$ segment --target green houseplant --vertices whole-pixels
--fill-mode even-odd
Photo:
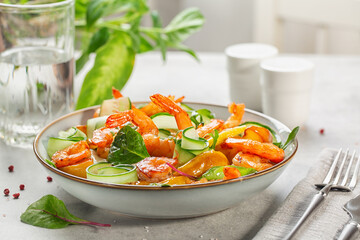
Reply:
[[[198,60],[194,51],[185,46],[182,42],[195,32],[201,28],[204,22],[204,18],[198,9],[193,8],[187,9],[177,15],[168,25],[164,27],[160,18],[156,11],[150,11],[147,0],[76,0],[75,10],[76,12],[76,31],[81,33],[82,56],[76,62],[76,69],[78,73],[89,59],[90,54],[96,54],[94,67],[86,74],[75,109],[79,109],[99,104],[105,99],[111,98],[111,86],[122,89],[128,80],[132,72],[136,54],[140,54],[146,52],[156,50],[160,50],[164,61],[166,60],[166,53],[169,48],[186,52]],[[147,27],[141,26],[141,21],[145,14],[150,14],[152,21],[152,27]]]

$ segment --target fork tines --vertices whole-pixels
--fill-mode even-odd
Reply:
[[[356,165],[353,167],[356,153],[355,149],[353,153],[349,158],[349,149],[347,149],[344,154],[341,148],[337,154],[329,170],[329,171],[324,180],[321,184],[315,184],[315,187],[322,188],[328,184],[332,184],[331,190],[352,191],[356,185],[360,164],[360,157],[357,157]],[[337,166],[340,159],[342,156],[342,160],[339,166]],[[352,176],[350,181],[348,182],[350,175]],[[346,166],[346,172],[343,171]],[[341,177],[342,177],[342,181],[339,183]]]

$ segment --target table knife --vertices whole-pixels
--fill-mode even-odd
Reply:
[[[344,227],[338,239],[339,240],[355,239],[355,234],[356,236],[359,232],[360,222],[360,194],[345,204],[343,208],[351,217],[351,219]]]

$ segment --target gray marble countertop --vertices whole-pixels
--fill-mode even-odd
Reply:
[[[154,220],[133,218],[91,206],[71,196],[54,182],[47,182],[47,175],[35,158],[32,149],[12,148],[0,143],[0,239],[145,239],[149,240],[156,239],[251,239],[281,203],[294,186],[304,177],[322,149],[326,147],[358,149],[360,138],[360,56],[339,56],[295,55],[313,61],[316,66],[316,71],[309,119],[298,135],[299,147],[297,154],[283,174],[266,190],[241,203],[236,207],[214,214],[197,218],[174,220]],[[123,94],[131,97],[132,101],[148,100],[148,96],[156,92],[186,97],[186,101],[202,102],[226,105],[230,101],[224,54],[200,53],[201,63],[197,63],[187,55],[180,53],[169,53],[167,64],[163,64],[158,53],[137,56],[134,72],[130,81],[123,90]],[[112,224],[112,228],[101,228],[78,225],[56,230],[52,230],[35,227],[20,222],[20,216],[30,204],[47,194],[52,194],[64,201],[70,212],[79,217],[93,221]],[[11,193],[20,192],[19,200],[3,196],[4,188],[9,188]],[[14,172],[10,173],[8,169],[9,164],[14,166]],[[25,190],[19,191],[19,184],[25,184]],[[77,80],[76,89],[82,83]],[[324,129],[324,134],[320,134],[320,129]]]

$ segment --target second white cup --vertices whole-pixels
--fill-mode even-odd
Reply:
[[[262,101],[263,112],[268,115],[277,119],[286,125],[291,128],[304,125],[307,119],[309,114],[311,95],[311,90],[313,82],[313,76],[314,64],[307,60],[299,58],[289,57],[276,57],[261,62],[261,77]]]
[[[246,107],[258,111],[262,111],[261,99],[260,76],[260,62],[265,59],[276,56],[279,51],[274,46],[256,43],[246,43],[242,44],[238,44],[227,47],[225,51],[227,58],[227,68],[229,77],[230,95],[232,101],[239,103],[245,103]]]

